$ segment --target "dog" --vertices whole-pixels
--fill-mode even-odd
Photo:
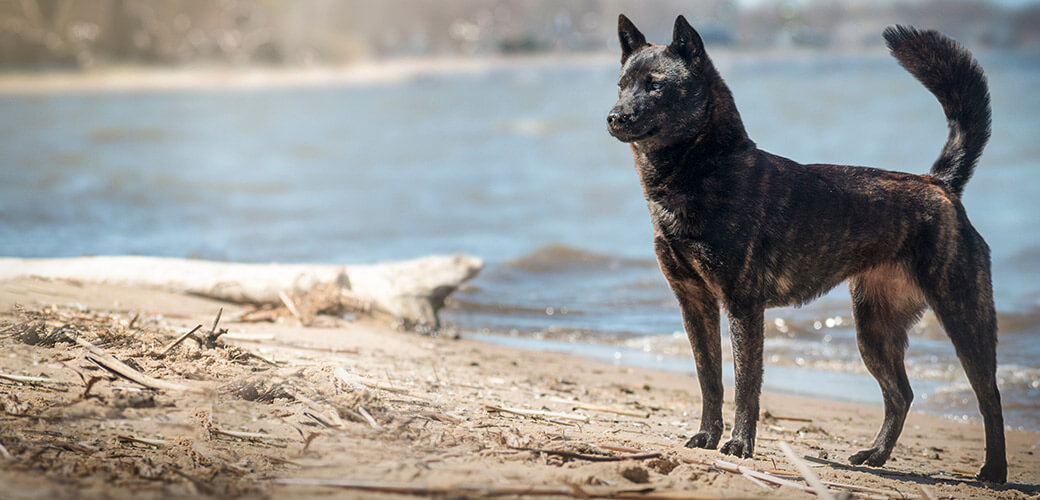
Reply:
[[[895,59],[939,99],[949,123],[949,139],[927,176],[862,167],[822,164],[804,165],[758,149],[747,134],[731,94],[706,52],[700,36],[681,15],[675,21],[672,42],[666,46],[651,44],[626,16],[618,17],[622,64],[618,86],[619,100],[607,116],[609,134],[630,145],[652,222],[655,253],[662,271],[678,301],[695,360],[702,397],[700,429],[685,446],[716,449],[723,432],[720,308],[728,315],[735,367],[735,419],[730,440],[721,446],[722,453],[751,458],[754,449],[763,369],[764,309],[808,303],[847,279],[851,290],[858,345],[866,366],[882,387],[885,419],[872,446],[849,457],[851,464],[884,465],[901,432],[913,395],[903,363],[909,329],[930,306],[952,341],[978,400],[985,427],[986,458],[977,478],[1002,484],[1007,474],[1002,410],[996,379],[996,323],[988,245],[971,225],[959,198],[990,135],[989,91],[982,69],[967,50],[940,33],[901,26],[889,27],[883,35]]]

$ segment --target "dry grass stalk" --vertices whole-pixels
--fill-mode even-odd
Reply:
[[[355,390],[361,390],[362,387],[372,389],[379,390],[413,398],[424,401],[429,401],[429,399],[414,394],[409,391],[367,381],[359,376],[353,374],[341,367],[336,367],[333,372],[333,375],[342,382]]]
[[[606,450],[627,453],[640,454],[647,453],[641,450],[628,447],[613,445],[598,445],[599,448]]]
[[[689,491],[654,491],[650,488],[626,488],[567,485],[554,486],[550,485],[518,485],[514,486],[502,485],[459,484],[453,485],[436,485],[425,483],[414,483],[362,481],[343,479],[296,478],[284,478],[273,481],[277,484],[303,486],[322,486],[372,492],[408,495],[457,497],[487,497],[510,496],[528,497],[541,496],[552,496],[574,498],[609,498],[655,500],[700,500],[715,499],[719,496]]]
[[[377,430],[383,430],[383,428],[372,416],[364,407],[359,405],[357,408],[358,413],[363,417],[368,424]]]
[[[156,439],[142,438],[130,435],[117,435],[117,441],[124,443],[135,443],[147,445],[149,446],[160,447],[166,446],[170,442],[160,439]]]
[[[235,431],[221,429],[213,425],[209,430],[214,434],[259,442],[263,442],[271,440],[279,441],[283,441],[286,439],[263,433],[258,433]]]
[[[810,423],[814,421],[810,418],[802,417],[787,416],[775,415],[767,411],[762,415],[762,419],[770,419],[792,421]]]
[[[152,389],[180,391],[193,390],[189,387],[184,385],[164,381],[151,377],[140,372],[123,363],[89,342],[82,338],[76,337],[76,342],[88,350],[93,356],[87,356],[86,359],[111,372],[143,386]]]
[[[784,441],[779,441],[778,445],[781,450],[799,471],[814,490],[818,497],[827,500],[834,500],[835,498],[811,468],[799,457],[794,452],[788,443]]]
[[[607,462],[629,460],[642,460],[655,458],[659,458],[661,454],[656,452],[637,455],[625,455],[621,456],[611,455],[593,455],[561,450],[541,449],[537,448],[519,447],[509,447],[515,450],[535,452],[567,458],[598,462]]]
[[[14,457],[1,442],[0,445],[0,457],[1,457],[6,460],[10,460],[14,459]]]
[[[590,423],[590,418],[584,415],[553,412],[538,410],[532,410],[515,408],[511,408],[486,404],[484,406],[487,411],[492,412],[508,413],[523,416],[547,419],[547,420],[556,419],[576,421],[586,423]]]
[[[784,478],[778,477],[774,474],[756,470],[729,462],[721,460],[716,460],[713,465],[717,468],[727,472],[736,473],[780,486],[787,486],[811,493],[815,492],[811,487],[796,483]],[[886,500],[893,497],[893,492],[880,489],[844,483],[821,480],[821,483],[827,486],[851,490],[869,494],[863,496],[871,499]],[[900,498],[909,500],[918,498],[917,496],[904,494],[896,492]],[[804,479],[800,476],[793,476],[786,472],[782,474],[793,479]]]
[[[289,311],[297,320],[301,325],[305,323],[303,318],[301,314],[292,300],[284,291],[279,290],[278,293],[279,298]]]
[[[603,412],[640,418],[648,418],[651,414],[648,412],[639,412],[621,409],[617,409],[601,406],[584,403],[577,401],[568,400],[554,397],[551,401],[567,404],[573,407],[593,411]]]
[[[36,385],[67,385],[67,382],[58,381],[44,377],[40,377],[22,376],[10,374],[0,373],[0,379],[4,379],[16,382],[25,383]]]
[[[189,337],[193,337],[193,334],[197,331],[202,328],[201,323],[189,331],[183,334],[166,346],[159,354],[160,357],[167,355],[170,351],[176,347]]]

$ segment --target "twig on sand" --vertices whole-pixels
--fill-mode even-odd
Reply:
[[[40,377],[22,376],[10,374],[0,373],[0,379],[4,379],[16,382],[32,384],[33,385],[67,385],[67,382],[58,381],[44,377]]]
[[[549,485],[489,485],[471,484],[439,485],[424,483],[410,483],[361,481],[344,479],[296,478],[281,478],[274,481],[277,485],[322,486],[373,492],[426,496],[440,496],[487,497],[510,496],[528,497],[539,496],[553,496],[575,498],[605,498],[663,500],[698,500],[715,499],[718,495],[707,495],[703,493],[691,491],[655,491],[651,488],[633,488],[597,487],[576,484],[555,486]]]
[[[535,452],[567,458],[598,462],[606,462],[630,460],[642,460],[655,458],[659,458],[661,454],[656,452],[637,455],[624,455],[620,456],[614,455],[595,455],[578,453],[569,451],[521,447],[511,447],[510,448],[515,450]]]
[[[810,423],[814,421],[810,418],[802,417],[786,416],[776,415],[766,410],[762,415],[762,419],[768,419],[783,420],[801,422],[805,422]]]
[[[363,387],[379,390],[424,400],[427,399],[415,395],[408,391],[367,381],[359,376],[352,373],[341,367],[336,367],[332,374],[339,380],[348,386],[357,390]]]
[[[279,298],[289,311],[297,320],[301,324],[305,324],[301,314],[298,310],[295,304],[289,296],[283,291],[279,290],[278,293]]]
[[[613,445],[601,445],[598,445],[598,447],[605,450],[625,453],[640,454],[646,453],[641,450],[628,447]]]
[[[234,431],[219,428],[215,426],[211,426],[209,429],[211,433],[250,441],[257,442],[279,447],[285,447],[285,445],[277,445],[267,442],[270,441],[285,441],[285,438],[283,438],[264,433],[258,433]]]
[[[821,481],[820,479],[802,459],[796,455],[788,443],[784,441],[779,441],[778,446],[788,459],[803,476],[807,482],[814,489],[817,496],[825,500],[834,500],[834,496]]]
[[[117,441],[124,443],[135,443],[147,445],[149,446],[160,447],[166,446],[169,442],[161,439],[156,439],[142,438],[130,435],[117,435]]]
[[[0,457],[1,457],[6,460],[10,460],[14,459],[14,457],[1,442],[0,445]]]
[[[176,347],[186,339],[193,336],[195,332],[202,328],[201,323],[189,331],[183,334],[166,346],[159,354],[160,357],[167,355],[170,351]]]
[[[780,478],[743,466],[721,460],[716,460],[713,465],[718,469],[733,473],[741,474],[747,477],[753,477],[762,481],[782,486],[789,486],[803,491],[812,492],[811,488],[795,482]]]
[[[365,419],[370,426],[377,430],[383,430],[383,428],[372,416],[364,407],[359,405],[357,408],[358,413]]]
[[[793,476],[789,473],[777,471],[771,472],[763,472],[722,460],[716,460],[713,465],[718,469],[728,472],[741,474],[747,478],[753,478],[780,486],[787,486],[811,493],[816,492],[813,488],[776,476],[782,474],[792,479],[802,479],[802,476]],[[871,494],[864,497],[874,499],[885,500],[893,496],[893,492],[864,486],[820,480],[823,485]],[[909,499],[919,498],[913,495],[900,494],[900,498]]]
[[[168,382],[151,377],[140,372],[123,363],[81,337],[76,337],[76,342],[88,350],[94,356],[86,356],[86,359],[115,374],[148,388],[154,389],[180,391],[193,389],[184,385]]]
[[[937,500],[935,493],[928,487],[922,484],[918,484],[918,487],[924,497],[928,500]]]
[[[567,404],[573,407],[593,411],[611,413],[615,414],[640,418],[647,418],[650,416],[649,412],[638,412],[630,410],[612,408],[584,403],[583,402],[554,397],[550,399],[555,402]]]
[[[562,413],[545,411],[503,407],[495,405],[485,404],[484,406],[487,411],[492,412],[508,413],[523,416],[547,419],[548,420],[556,419],[576,421],[586,423],[590,423],[590,418],[585,415]]]
[[[220,307],[216,316],[213,325],[209,333],[202,339],[202,343],[205,348],[213,348],[217,346],[217,341],[222,334],[227,333],[227,329],[222,329],[218,330],[218,325],[222,315],[223,307]]]

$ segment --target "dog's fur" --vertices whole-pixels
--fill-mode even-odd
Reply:
[[[859,347],[866,366],[880,384],[884,401],[884,422],[873,446],[849,457],[852,464],[882,465],[890,457],[913,397],[904,366],[907,331],[930,305],[952,340],[976,395],[985,424],[986,459],[978,478],[998,482],[1007,480],[1002,411],[996,380],[996,319],[992,295],[988,246],[968,221],[959,197],[989,136],[990,114],[986,80],[979,65],[965,49],[940,33],[896,26],[883,33],[895,58],[939,98],[950,124],[949,140],[927,176],[840,165],[805,165],[762,151],[748,138],[731,94],[705,51],[699,35],[681,15],[676,21],[670,46],[648,44],[637,28],[623,15],[618,19],[622,54],[618,101],[607,117],[610,134],[630,144],[650,213],[658,262],[680,304],[684,325],[693,349],[703,400],[700,429],[685,446],[716,448],[723,432],[719,306],[729,315],[736,373],[736,415],[731,438],[720,451],[745,458],[753,455],[763,368],[763,311],[768,307],[804,304],[847,279],[850,283]]]

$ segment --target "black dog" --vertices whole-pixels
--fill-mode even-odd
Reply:
[[[680,303],[684,325],[693,349],[703,400],[700,430],[685,446],[716,448],[723,430],[719,305],[728,313],[736,370],[736,415],[731,439],[721,447],[721,452],[749,458],[754,450],[762,378],[764,310],[768,307],[807,303],[848,278],[862,359],[881,386],[885,408],[884,422],[872,447],[850,456],[851,463],[881,466],[890,456],[913,397],[904,366],[907,331],[930,305],[949,335],[976,394],[986,429],[986,459],[978,478],[1004,483],[1007,469],[1001,405],[996,380],[996,323],[987,244],[971,225],[959,198],[989,137],[990,114],[987,84],[980,66],[965,49],[940,33],[896,26],[883,32],[893,56],[940,100],[951,129],[943,151],[927,176],[840,165],[804,165],[757,149],[747,135],[730,92],[705,51],[699,35],[681,15],[676,21],[670,46],[651,45],[625,16],[619,17],[619,35],[622,50],[619,100],[607,117],[610,134],[630,144],[653,224],[655,250],[662,270]]]

